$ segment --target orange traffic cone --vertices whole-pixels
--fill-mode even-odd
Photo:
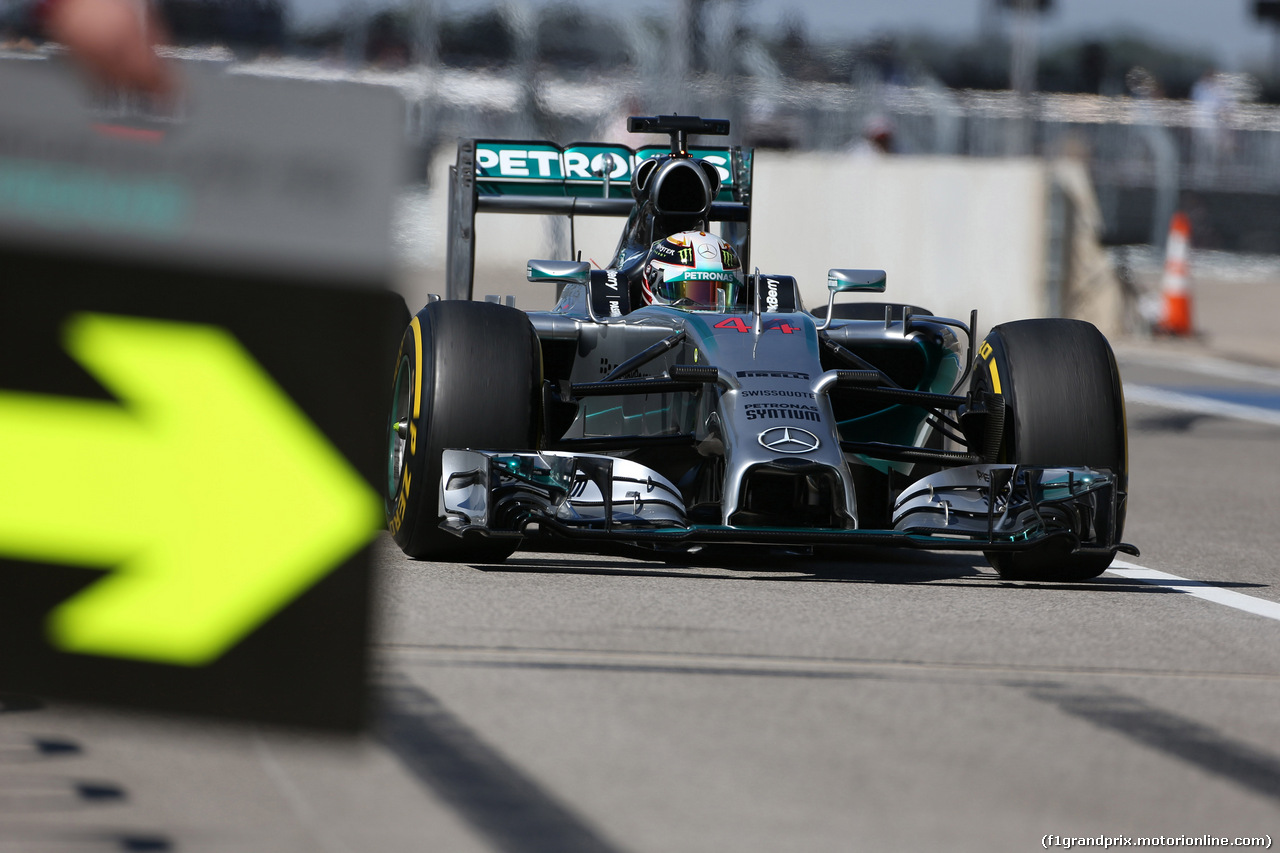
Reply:
[[[1190,241],[1190,221],[1184,213],[1178,212],[1172,217],[1167,245],[1165,266],[1162,286],[1163,304],[1157,331],[1167,334],[1184,336],[1193,334],[1192,323],[1191,298],[1188,288],[1187,260]]]

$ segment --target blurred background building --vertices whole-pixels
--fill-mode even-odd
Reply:
[[[783,11],[759,0],[649,0],[623,6],[598,0],[509,0],[497,3],[418,0],[156,0],[180,57],[237,62],[242,73],[360,79],[397,87],[407,99],[406,132],[415,152],[412,181],[429,182],[434,158],[449,155],[458,136],[507,136],[569,141],[619,136],[625,114],[687,112],[731,118],[735,142],[764,149],[904,156],[1076,158],[1085,162],[1098,199],[1103,243],[1160,246],[1175,209],[1191,216],[1197,248],[1280,255],[1280,29],[1280,0],[935,0],[928,2],[802,0]],[[39,47],[27,2],[3,0],[0,20],[9,49]]]

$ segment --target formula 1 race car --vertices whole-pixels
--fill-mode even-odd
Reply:
[[[462,141],[451,181],[448,297],[428,302],[405,331],[395,372],[388,438],[388,526],[396,541],[411,558],[497,562],[525,541],[541,550],[626,550],[659,558],[683,558],[718,545],[761,544],[797,554],[818,546],[865,545],[982,552],[1004,578],[1078,582],[1102,573],[1118,551],[1138,553],[1122,541],[1127,486],[1126,427],[1119,374],[1110,346],[1093,325],[1066,319],[1025,320],[996,326],[975,348],[976,311],[965,324],[906,304],[835,301],[838,294],[883,293],[887,276],[880,270],[831,268],[827,306],[810,313],[792,276],[747,271],[750,247],[751,154],[736,147],[689,148],[689,135],[724,135],[729,122],[682,116],[629,118],[629,131],[670,135],[670,145],[633,150],[619,145]],[[476,211],[628,216],[616,254],[603,271],[578,260],[529,260],[526,277],[561,288],[553,310],[526,313],[504,304],[470,301]]]

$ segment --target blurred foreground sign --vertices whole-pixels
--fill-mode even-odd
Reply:
[[[402,177],[403,105],[394,90],[351,83],[278,79],[231,73],[226,63],[192,62],[181,65],[182,92],[173,103],[150,103],[119,93],[92,93],[67,69],[45,60],[0,60],[0,227],[11,241],[131,257],[144,250],[149,258],[193,265],[304,272],[314,278],[346,283],[386,274],[390,263],[392,199]]]
[[[400,179],[400,104],[391,92],[365,87],[226,75],[219,67],[190,68],[177,117],[103,111],[62,68],[35,60],[0,65],[0,376],[0,690],[350,730],[363,722],[369,597],[368,547],[379,526],[386,385],[406,316],[403,300],[388,291],[392,194]],[[225,165],[217,181],[207,173],[216,152]]]

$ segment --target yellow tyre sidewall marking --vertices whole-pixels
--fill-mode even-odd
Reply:
[[[402,478],[397,490],[395,506],[389,525],[390,532],[394,535],[398,534],[406,513],[408,497],[411,489],[411,465],[408,460],[416,457],[417,424],[421,406],[421,367],[422,361],[421,328],[419,319],[415,316],[412,320],[410,327],[413,336],[414,354],[414,364],[411,383],[412,409],[413,413],[409,427],[410,437],[408,458],[402,465]]]
[[[413,332],[415,355],[413,393],[413,417],[415,422],[420,415],[421,393],[422,350],[421,341],[421,328],[419,319],[416,315],[412,320],[410,328]]]
[[[998,395],[1002,395],[1002,391],[1001,384],[996,362],[993,356],[993,349],[989,341],[984,340],[979,350],[980,357],[987,363],[992,380],[992,387],[994,392]]]

